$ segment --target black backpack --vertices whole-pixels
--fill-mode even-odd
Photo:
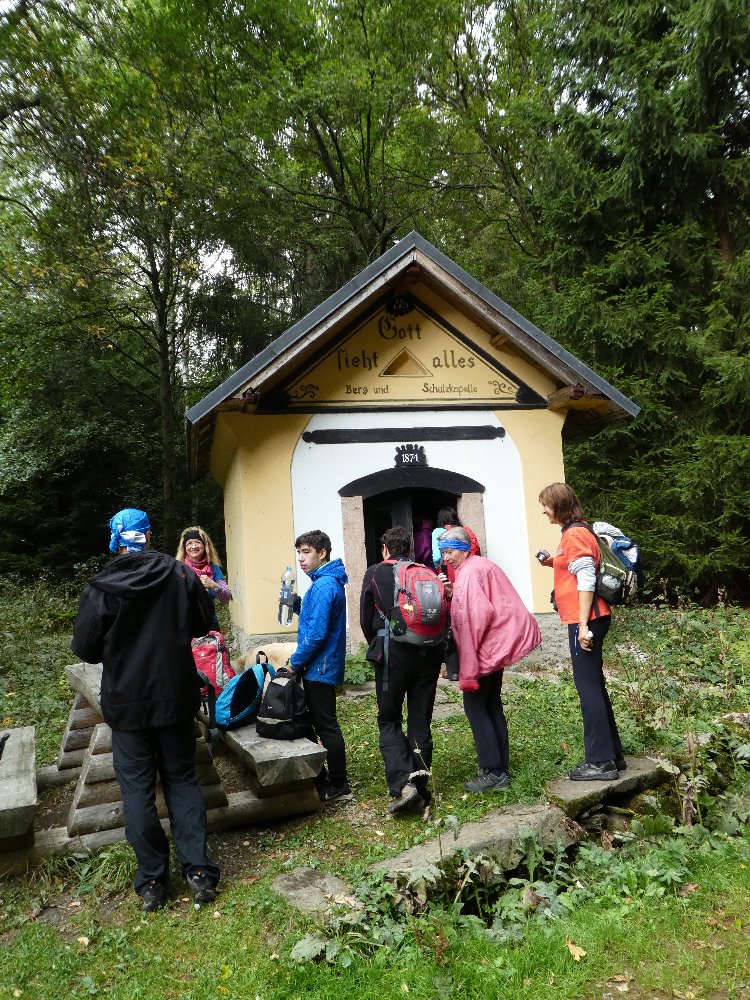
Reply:
[[[257,715],[256,730],[258,735],[266,738],[288,740],[312,737],[311,721],[300,673],[292,673],[285,668],[280,668],[268,683]]]

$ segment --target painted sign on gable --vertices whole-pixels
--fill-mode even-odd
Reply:
[[[288,385],[287,392],[290,407],[311,408],[340,407],[347,404],[371,406],[401,404],[432,407],[448,403],[487,404],[494,406],[517,403],[520,392],[528,391],[524,384],[417,300],[409,299],[403,312],[392,307],[381,308],[336,342],[336,346]]]

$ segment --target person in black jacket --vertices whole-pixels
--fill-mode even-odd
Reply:
[[[400,559],[409,559],[412,542],[409,530],[397,525],[387,530],[381,538],[383,562],[370,566],[364,575],[360,604],[360,625],[369,645],[367,658],[375,666],[376,692],[378,711],[379,744],[391,798],[388,810],[390,814],[407,814],[422,810],[431,800],[428,783],[433,751],[431,723],[438,679],[443,657],[443,647],[423,647],[396,642],[389,642],[388,685],[385,691],[383,638],[376,633],[384,627],[381,612],[387,615],[394,603],[394,563]],[[405,699],[407,708],[407,733],[403,732],[403,707]]]
[[[72,651],[86,662],[103,663],[101,706],[105,722],[111,727],[114,769],[122,795],[126,837],[135,851],[138,865],[134,886],[148,912],[166,905],[169,870],[169,845],[156,813],[155,788],[158,771],[170,819],[171,830],[184,876],[197,904],[213,901],[220,870],[208,857],[206,816],[194,766],[195,743],[194,718],[200,704],[199,686],[191,650],[191,638],[209,632],[214,609],[198,576],[189,567],[166,554],[149,551],[150,524],[145,512],[127,507],[110,520],[110,550],[116,557],[90,581],[82,596],[71,643]]]

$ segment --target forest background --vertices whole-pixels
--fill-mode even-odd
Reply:
[[[566,446],[566,470],[590,515],[617,523],[642,543],[652,594],[746,598],[750,590],[750,296],[750,12],[748,0],[343,0],[116,0],[8,0],[0,6],[0,549],[4,572],[82,577],[101,561],[109,515],[121,505],[151,511],[159,547],[171,552],[178,528],[198,520],[221,537],[221,493],[209,478],[190,484],[185,460],[184,411],[337,288],[414,228],[642,407],[641,416]]]

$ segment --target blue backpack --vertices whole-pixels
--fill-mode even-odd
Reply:
[[[262,650],[257,654],[255,663],[230,680],[216,699],[215,708],[215,723],[218,730],[225,731],[247,725],[255,719],[262,700],[266,676],[275,677],[275,670]],[[261,656],[265,657],[265,661],[261,662]]]

